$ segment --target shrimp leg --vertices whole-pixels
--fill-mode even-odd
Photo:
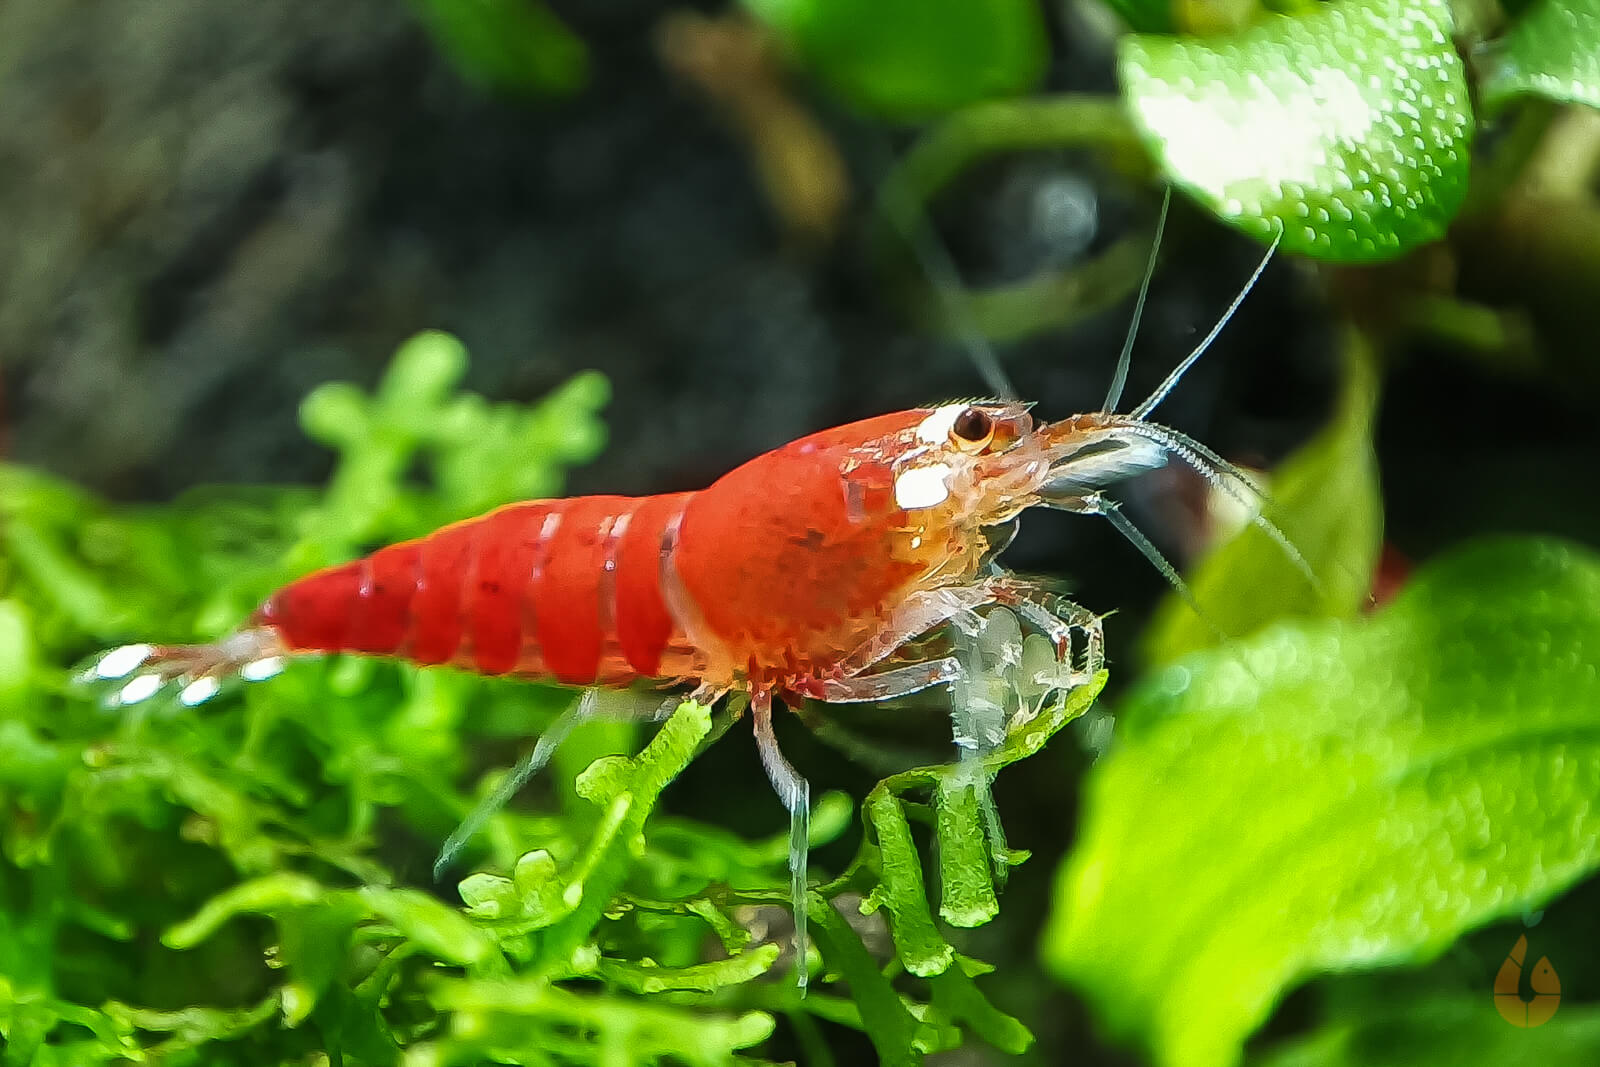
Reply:
[[[593,716],[596,700],[596,690],[588,689],[540,736],[532,751],[515,765],[501,780],[490,794],[480,801],[444,842],[433,868],[434,881],[440,881],[453,864],[462,849],[493,815],[501,810],[547,763],[575,725]]]
[[[540,736],[531,752],[517,763],[485,798],[481,800],[448,837],[442,847],[433,867],[434,881],[441,881],[466,845],[493,815],[500,811],[546,765],[576,725],[592,719],[611,719],[615,721],[662,721],[681,701],[674,695],[661,703],[650,702],[648,714],[638,714],[636,702],[606,701],[602,708],[599,689],[589,688]]]
[[[1013,608],[1028,622],[1049,638],[1056,648],[1058,658],[1072,667],[1071,659],[1072,643],[1071,631],[1076,629],[1084,635],[1083,673],[1091,675],[1100,670],[1104,663],[1103,630],[1101,617],[1061,595],[1009,576],[1002,576],[991,580],[989,584],[998,602]]]
[[[1190,588],[1173,565],[1135,524],[1123,514],[1118,503],[1096,491],[1073,499],[1046,503],[1053,509],[1079,514],[1102,516],[1155,567],[1190,608],[1213,632],[1221,640],[1226,641],[1228,636],[1199,604]]]
[[[859,674],[844,678],[827,678],[813,679],[790,690],[796,694],[829,703],[859,703],[895,699],[938,685],[951,683],[959,677],[962,669],[954,656],[914,663],[871,674]]]
[[[900,649],[903,645],[943,624],[997,599],[988,580],[969,585],[918,591],[911,594],[889,613],[882,629],[843,660],[842,673],[846,676],[858,676]]]
[[[790,815],[789,865],[791,876],[791,900],[794,924],[794,941],[798,983],[803,993],[808,981],[807,892],[807,866],[809,843],[809,783],[796,771],[779,750],[772,726],[772,691],[763,687],[751,693],[751,706],[755,737],[761,760],[771,783]]]

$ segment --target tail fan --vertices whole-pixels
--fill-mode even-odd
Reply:
[[[186,707],[198,706],[214,697],[228,680],[259,681],[281,672],[289,655],[275,631],[264,626],[237,631],[212,643],[185,645],[157,645],[142,643],[121,646],[96,656],[74,679],[81,686],[102,693],[102,703],[111,708],[143,703],[160,693],[176,691],[178,703]]]

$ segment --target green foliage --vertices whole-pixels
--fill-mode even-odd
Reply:
[[[1478,996],[1403,998],[1399,1004],[1375,1008],[1361,1017],[1348,1019],[1276,1050],[1259,1060],[1259,1067],[1413,1067],[1417,1064],[1481,1065],[1591,1063],[1600,1059],[1600,1013],[1591,1008],[1562,1008],[1552,1021],[1532,1030],[1511,1027]]]
[[[1265,240],[1282,231],[1284,249],[1343,262],[1381,261],[1440,235],[1465,196],[1473,118],[1463,67],[1451,40],[1452,16],[1446,0],[1344,0],[1300,16],[1270,16],[1235,35],[1203,39],[1131,35],[1120,42],[1119,68],[1125,99],[1168,175],[1224,220]]]
[[[571,92],[581,87],[588,77],[588,52],[582,41],[540,0],[412,0],[415,8],[437,45],[462,74],[486,88],[512,94],[536,96]]]
[[[1542,0],[1531,7],[1485,58],[1483,96],[1486,106],[1497,107],[1518,96],[1529,95],[1565,103],[1580,103],[1600,108],[1600,3],[1595,0]]]
[[[1113,9],[1132,30],[1145,33],[1169,32],[1174,28],[1174,5],[1167,0],[1108,0],[1108,6]]]
[[[1600,656],[1600,559],[1563,544],[1509,540],[1480,543],[1422,571],[1391,606],[1367,622],[1282,624],[1245,642],[1189,657],[1151,677],[1120,709],[1121,744],[1090,776],[1082,840],[1063,870],[1044,950],[1050,967],[1086,993],[1109,1028],[1144,1044],[1161,1064],[1195,1067],[1236,1062],[1242,1041],[1289,986],[1318,972],[1432,958],[1476,923],[1535,908],[1600,864],[1600,825],[1592,799],[1600,788],[1600,687],[1592,666]]]
[[[108,713],[74,682],[69,662],[119,640],[208,638],[236,624],[267,591],[301,571],[517,498],[558,492],[563,472],[601,447],[605,381],[583,374],[532,406],[496,405],[456,390],[466,357],[452,337],[425,333],[403,346],[372,396],[346,384],[322,387],[303,406],[306,429],[341,457],[325,490],[201,491],[170,507],[114,508],[33,472],[0,467],[0,827],[0,1064],[341,1062],[355,1064],[734,1062],[766,1041],[777,1013],[864,1029],[888,1062],[910,1064],[975,1035],[1009,1051],[1027,1046],[1027,1029],[989,1004],[973,980],[987,968],[954,952],[932,918],[906,816],[934,820],[945,915],[971,926],[996,914],[988,833],[963,785],[1029,754],[1088,705],[1099,682],[1022,726],[981,768],[920,768],[888,781],[869,801],[868,837],[846,870],[810,897],[822,960],[804,999],[779,961],[788,940],[755,937],[759,912],[788,905],[787,835],[751,843],[656,811],[662,790],[728,723],[686,702],[635,757],[606,754],[616,730],[578,731],[557,808],[492,817],[453,899],[441,899],[428,874],[432,852],[492,782],[466,776],[477,743],[535,735],[572,697],[562,690],[353,658],[295,662],[277,679],[228,691],[203,710],[144,704]],[[864,945],[881,903],[915,983],[897,979]],[[832,794],[817,802],[812,842],[824,843],[849,825],[851,804]]]
[[[830,89],[857,109],[893,118],[925,117],[994,96],[1013,95],[1033,87],[1042,76],[1047,58],[1046,39],[1038,0],[882,0],[866,5],[851,0],[744,0],[746,7],[774,29],[787,47]]]
[[[1144,633],[1142,649],[1148,663],[1162,664],[1218,642],[1218,631],[1229,637],[1246,636],[1281,616],[1351,617],[1367,603],[1381,545],[1382,507],[1371,434],[1378,389],[1375,355],[1366,340],[1351,330],[1346,340],[1346,376],[1337,409],[1328,427],[1274,472],[1264,515],[1274,522],[1304,559],[1316,583],[1309,580],[1292,556],[1260,527],[1252,524],[1214,550],[1187,579],[1196,602],[1206,613],[1202,619],[1181,596],[1169,595]]]
[[[916,248],[924,235],[923,209],[938,191],[988,158],[1055,148],[1094,151],[1126,177],[1165,176],[1218,219],[1265,242],[1280,234],[1284,250],[1334,263],[1363,264],[1393,260],[1442,237],[1464,208],[1477,131],[1474,98],[1497,111],[1522,96],[1595,104],[1600,90],[1600,20],[1592,0],[1538,2],[1519,14],[1499,41],[1484,38],[1496,15],[1467,5],[1465,27],[1448,0],[1222,0],[1111,0],[1111,7],[1136,31],[1117,41],[1120,99],[1089,94],[1006,99],[1036,82],[1046,43],[1030,3],[858,4],[828,0],[746,0],[744,5],[774,29],[803,69],[858,108],[891,119],[942,117],[880,189],[873,238],[878,266],[905,292],[910,313],[924,325],[951,334],[976,330],[995,340],[1017,339],[1101,309],[1129,293],[1137,285],[1147,234],[1134,230],[1083,263],[965,294],[951,271],[936,267],[932,293],[921,276],[938,257]],[[1525,164],[1532,141],[1526,136],[1487,140],[1483,187],[1499,188]]]

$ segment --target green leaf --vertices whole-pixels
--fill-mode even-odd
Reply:
[[[564,891],[564,901],[572,910],[549,927],[541,953],[549,965],[571,964],[580,947],[586,943],[628,875],[646,821],[662,791],[694,759],[700,742],[710,730],[710,708],[687,699],[673,712],[644,751],[634,758],[604,757],[596,761],[578,778],[577,793],[594,803],[606,805],[606,813],[585,856],[581,858]]]
[[[1187,580],[1192,594],[1205,613],[1203,619],[1177,594],[1167,596],[1142,638],[1142,651],[1148,663],[1162,664],[1218,642],[1217,630],[1231,637],[1245,636],[1284,616],[1352,617],[1368,602],[1382,541],[1382,499],[1371,437],[1378,390],[1376,359],[1364,337],[1349,330],[1345,348],[1345,380],[1330,425],[1276,470],[1267,489],[1272,501],[1263,511],[1302,556],[1318,584],[1313,585],[1290,555],[1261,528],[1252,524],[1211,552]]]
[[[990,869],[990,851],[987,841],[989,834],[981,812],[982,796],[988,785],[978,780],[940,779],[935,789],[936,834],[940,843],[939,856],[941,895],[940,915],[952,926],[975,927],[994,919],[999,910]]]
[[[860,1008],[862,1023],[881,1063],[901,1067],[920,1063],[919,1046],[922,1040],[922,1024],[912,1015],[843,917],[826,901],[814,894],[808,896],[808,914],[813,932],[830,964],[849,985],[852,997]]]
[[[1432,958],[1475,924],[1535,908],[1600,864],[1600,676],[1600,558],[1564,543],[1506,539],[1480,542],[1422,570],[1388,608],[1368,621],[1282,624],[1244,643],[1189,657],[1152,678],[1131,696],[1120,718],[1121,744],[1092,769],[1079,844],[1061,871],[1043,952],[1052,971],[1083,990],[1108,1029],[1145,1047],[1166,1067],[1209,1067],[1237,1062],[1241,1044],[1286,989],[1310,974]]]
[[[236,1037],[256,1027],[277,1014],[279,1005],[277,996],[270,996],[253,1006],[232,1010],[197,1006],[168,1011],[145,1009],[114,1002],[105,1005],[105,1013],[119,1024],[127,1027],[175,1034],[178,1047],[197,1046],[212,1041],[225,1041]]]
[[[578,994],[543,981],[515,979],[487,981],[441,981],[431,984],[428,997],[438,1007],[453,1013],[452,1039],[435,1055],[418,1059],[427,1063],[467,1063],[504,1058],[496,1049],[515,1049],[522,1062],[545,1063],[558,1048],[563,1062],[650,1063],[667,1058],[695,1065],[729,1065],[736,1062],[733,1052],[764,1042],[774,1030],[771,1016],[761,1012],[721,1015],[679,1010],[664,1004],[625,997]]]
[[[1505,1067],[1516,1064],[1600,1063],[1600,1011],[1591,1006],[1562,1007],[1550,1022],[1531,1029],[1512,1027],[1495,1011],[1487,992],[1478,996],[1402,1001],[1392,1008],[1373,1012],[1370,1016],[1321,1028],[1308,1037],[1287,1044],[1256,1061],[1257,1067],[1413,1067],[1418,1064],[1450,1064],[1456,1067]]]
[[[1448,0],[1341,0],[1300,16],[1270,15],[1235,36],[1192,38],[1129,35],[1119,43],[1119,77],[1130,110],[1168,175],[1221,219],[1264,241],[1281,231],[1283,249],[1337,262],[1384,261],[1443,234],[1466,192],[1473,118],[1461,60],[1454,50]]]
[[[348,896],[335,896],[326,903],[293,910],[279,917],[279,957],[288,968],[292,981],[283,988],[282,1003],[285,1024],[296,1026],[310,1014],[332,981],[343,969],[353,930],[361,916],[358,904]]]
[[[745,7],[771,27],[803,64],[840,97],[862,111],[895,118],[923,118],[987,98],[1017,94],[1032,88],[1043,74],[1049,52],[1038,0],[877,0],[869,5],[850,0],[744,0]]]
[[[191,918],[174,926],[164,934],[162,940],[170,948],[181,950],[192,948],[215,933],[226,921],[238,915],[250,913],[275,915],[322,901],[328,891],[312,879],[289,872],[281,872],[238,884],[210,900]]]
[[[953,949],[938,932],[930,912],[923,880],[921,864],[900,799],[881,785],[870,793],[863,809],[877,835],[881,856],[881,882],[863,905],[863,912],[881,905],[890,913],[895,949],[902,963],[913,974],[926,977],[937,974],[948,968],[954,957]],[[987,851],[980,850],[979,861],[987,869]]]
[[[469,913],[476,918],[495,919],[520,913],[520,903],[513,880],[484,872],[477,872],[458,883],[458,892]]]
[[[1488,48],[1480,59],[1482,99],[1487,107],[1498,108],[1517,96],[1530,95],[1562,103],[1579,103],[1600,109],[1600,0],[1541,0],[1520,16],[1507,34]]]
[[[729,958],[682,967],[666,967],[606,959],[600,960],[599,973],[602,978],[637,993],[648,994],[672,991],[696,991],[711,992],[724,987],[752,980],[768,972],[781,954],[781,946],[769,942]]]
[[[1033,1035],[1021,1022],[994,1007],[978,990],[972,978],[962,966],[956,966],[929,981],[933,994],[933,1006],[951,1021],[965,1021],[978,1036],[1001,1051],[1013,1055],[1020,1055],[1032,1045]]]
[[[464,75],[486,87],[512,93],[534,95],[571,92],[583,86],[588,70],[588,53],[583,43],[541,0],[414,0],[414,5],[440,48]]]
[[[468,966],[484,966],[498,961],[499,951],[492,937],[472,924],[468,919],[430,895],[417,890],[367,886],[359,890],[360,899],[377,915],[394,926],[407,938],[441,960]]]

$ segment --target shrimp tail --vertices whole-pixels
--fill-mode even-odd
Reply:
[[[176,689],[178,702],[190,708],[210,700],[230,680],[256,681],[272,677],[282,670],[289,652],[277,631],[270,627],[252,625],[210,643],[182,645],[129,644],[97,655],[77,676],[78,684],[103,693],[102,702],[109,707],[138,704],[164,691]]]

